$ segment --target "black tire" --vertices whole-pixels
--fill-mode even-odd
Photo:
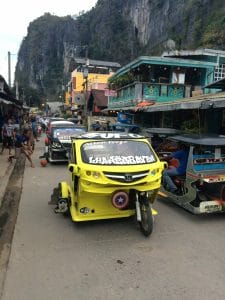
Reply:
[[[153,228],[153,218],[151,208],[148,202],[148,200],[147,200],[140,203],[141,220],[139,223],[140,229],[143,234],[147,237],[152,234]]]
[[[48,152],[47,154],[46,152],[45,157],[48,163],[50,163],[49,158]]]
[[[43,154],[43,158],[45,158],[49,163],[49,154],[50,153],[46,152]]]
[[[70,209],[68,207],[68,211],[64,213],[63,214],[64,217],[67,218],[71,216],[70,213]]]
[[[47,158],[46,158],[49,163],[51,163],[51,160],[50,162],[51,158],[51,152],[49,147],[48,146]]]
[[[70,207],[70,201],[67,199],[68,210],[64,213],[63,214],[64,217],[66,218],[70,217],[71,220]]]

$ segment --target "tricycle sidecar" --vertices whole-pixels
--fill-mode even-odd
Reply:
[[[189,151],[188,158],[187,168],[185,176],[174,176],[173,181],[179,190],[179,194],[176,195],[168,191],[162,186],[160,195],[169,197],[175,203],[189,211],[195,214],[202,214],[220,212],[220,213],[225,212],[225,136],[189,135],[185,135],[179,135],[170,137],[170,140],[180,143],[185,144]]]
[[[153,222],[153,216],[156,212],[151,207],[156,197],[161,184],[161,177],[165,164],[160,161],[146,138],[136,134],[105,132],[91,132],[72,139],[72,150],[68,168],[71,173],[71,183],[61,182],[58,189],[53,194],[53,199],[55,194],[57,205],[55,211],[62,213],[69,212],[73,221],[77,222],[95,220],[116,218],[129,217],[136,214],[142,232],[147,236],[152,232]]]

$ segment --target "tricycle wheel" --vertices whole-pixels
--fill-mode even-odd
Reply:
[[[140,206],[141,220],[139,223],[140,229],[143,234],[147,237],[148,236],[152,233],[153,229],[153,218],[151,208],[148,202],[147,201],[143,201],[145,202],[140,203]]]
[[[46,159],[50,164],[51,162],[51,153],[50,155],[49,146],[48,148],[48,152],[45,153]]]
[[[64,213],[63,214],[64,217],[66,218],[70,217],[70,212],[68,208],[68,211]]]
[[[46,157],[47,162],[49,162],[49,152],[45,152],[44,155],[45,159]]]

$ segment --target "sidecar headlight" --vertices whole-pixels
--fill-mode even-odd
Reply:
[[[154,170],[150,170],[150,174],[154,176],[155,175],[159,172],[159,169],[152,169]]]
[[[150,174],[154,176],[155,174],[156,176],[157,171],[158,170],[154,169],[150,171]]]
[[[93,177],[97,179],[100,178],[101,174],[100,173],[95,171],[95,172],[92,173]]]

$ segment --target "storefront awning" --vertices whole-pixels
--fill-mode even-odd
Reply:
[[[225,108],[225,93],[220,93],[216,94],[212,94],[195,97],[188,98],[184,100],[177,100],[172,102],[166,103],[156,104],[150,107],[146,107],[143,111],[147,112],[168,111],[183,110],[200,109]]]
[[[207,85],[208,86],[203,87],[205,88],[212,89],[218,89],[225,90],[225,78],[224,78],[220,80],[219,80]]]
[[[13,103],[7,100],[0,98],[0,105],[2,103],[8,105],[13,104]]]

